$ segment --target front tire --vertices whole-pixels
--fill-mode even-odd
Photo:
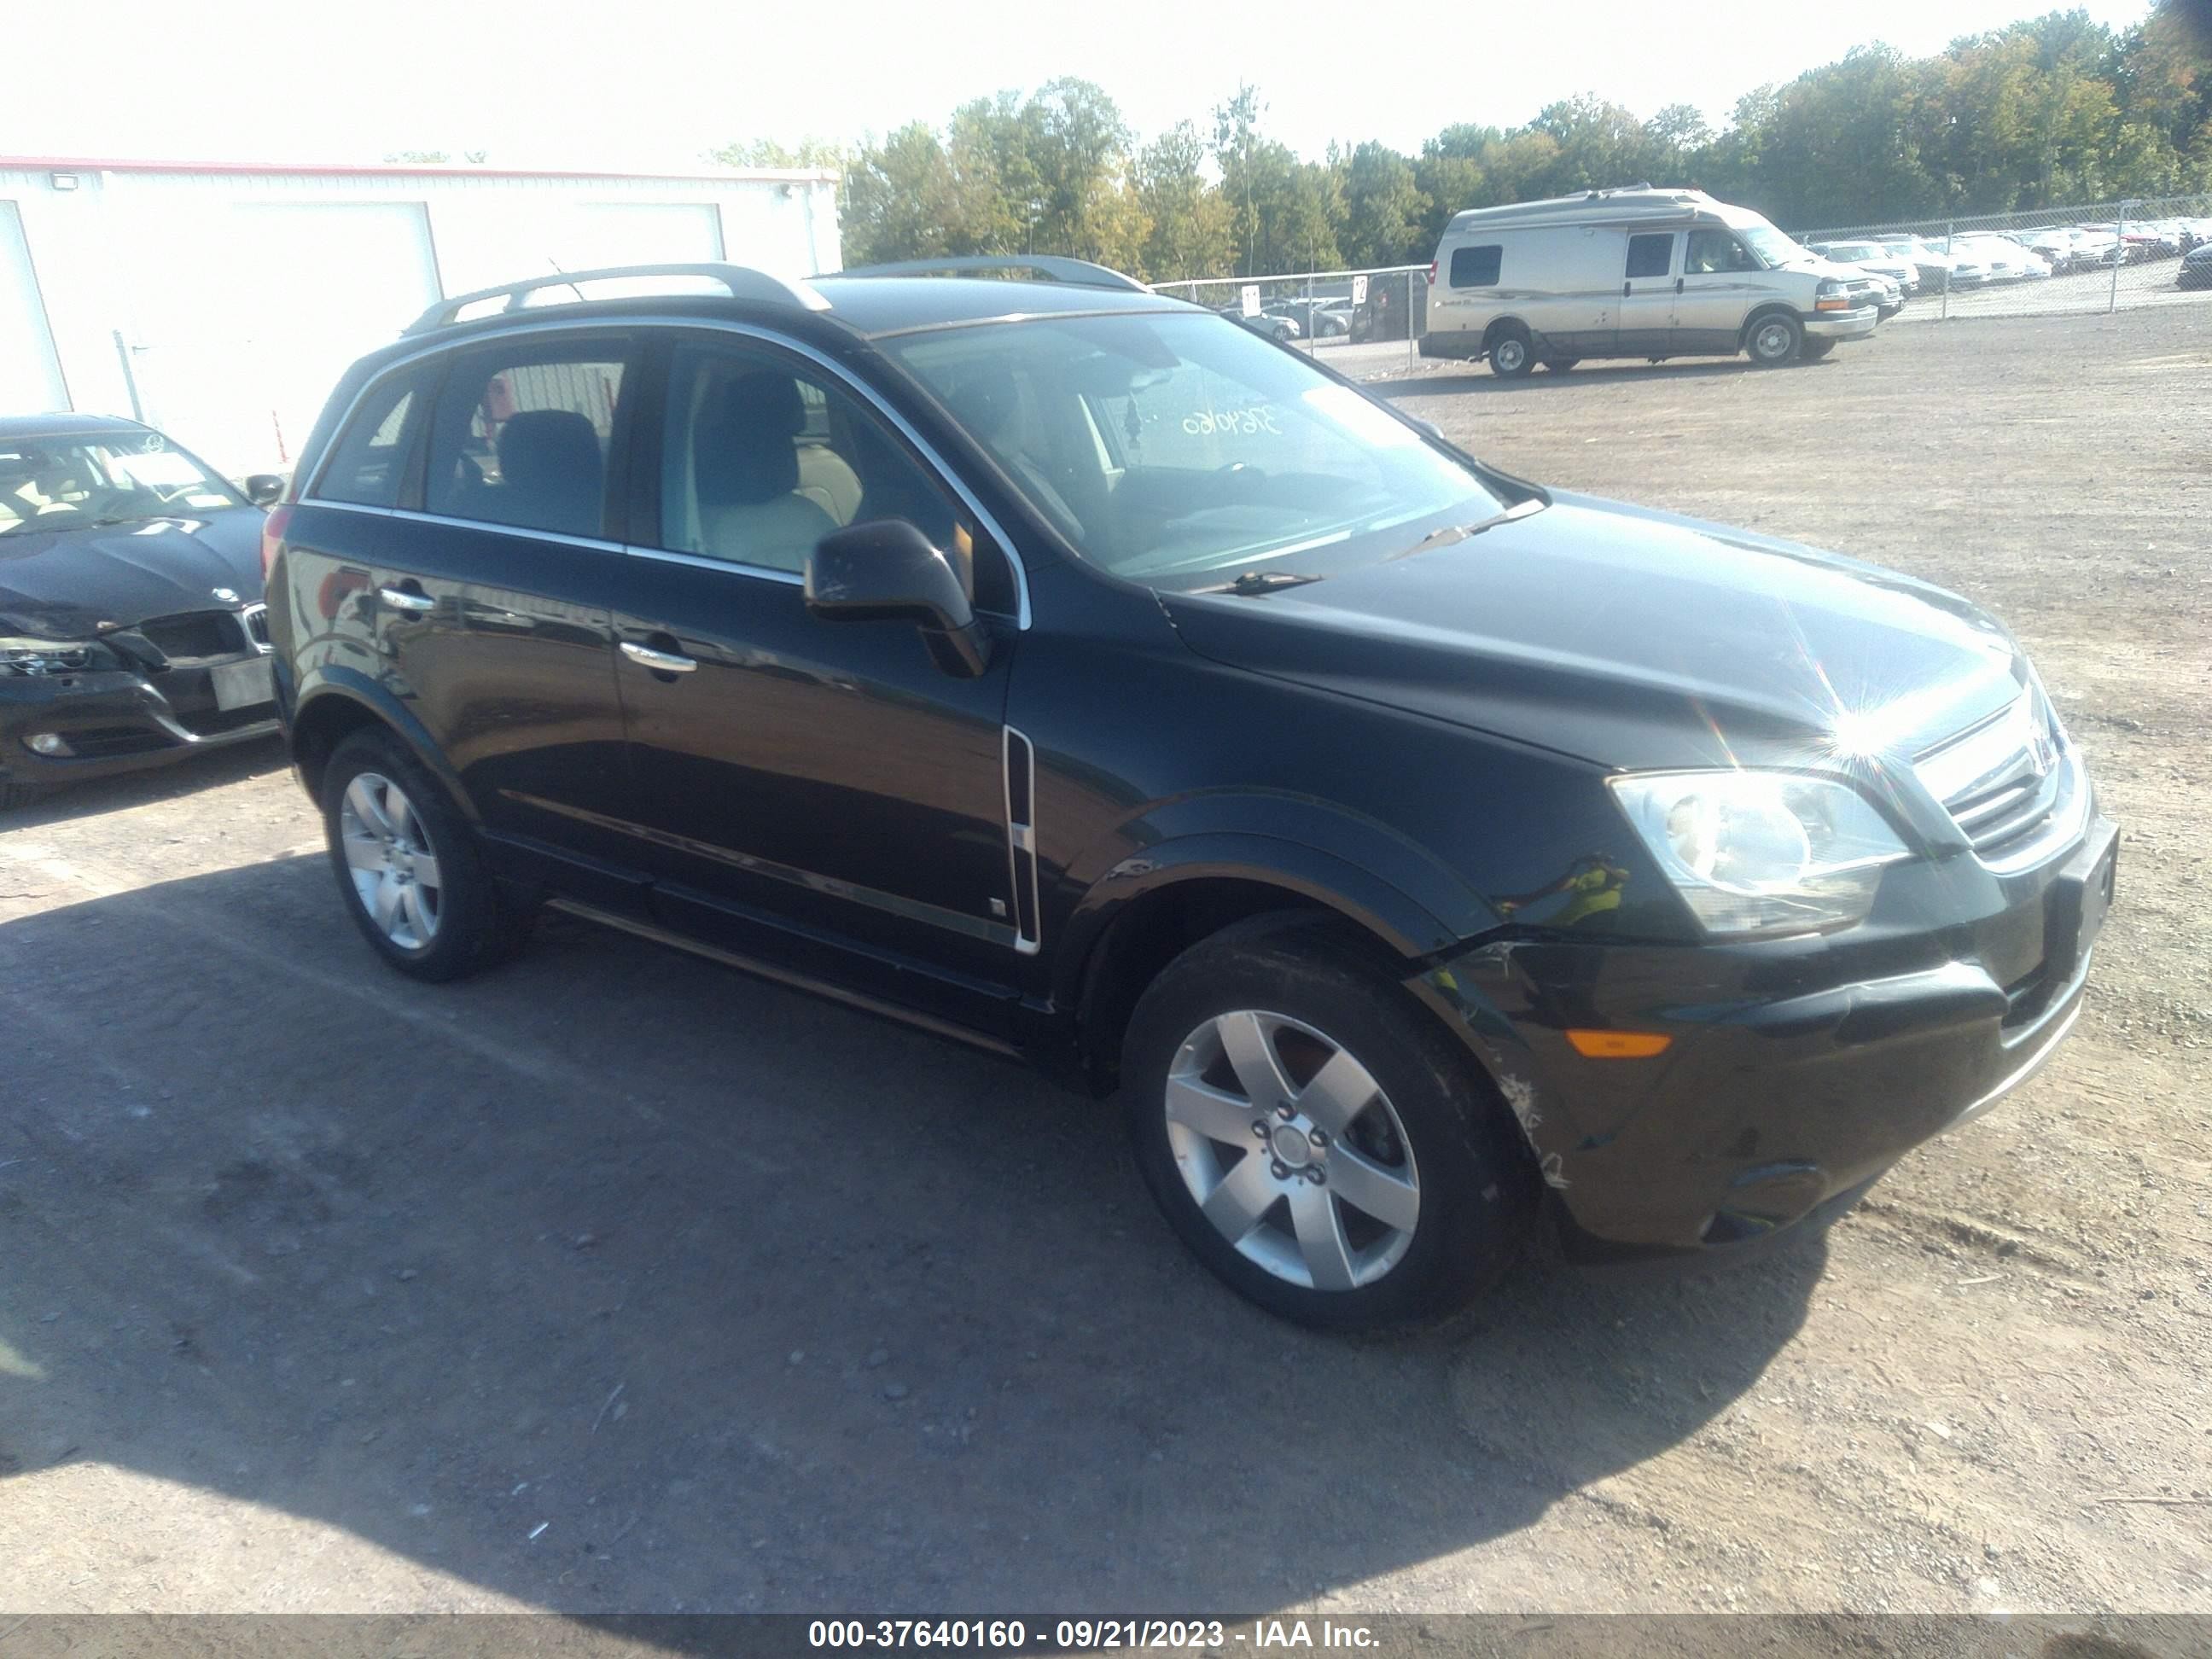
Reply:
[[[342,742],[326,765],[322,793],[326,842],[344,906],[372,948],[398,971],[429,982],[452,980],[488,967],[512,954],[526,939],[532,916],[502,895],[485,866],[477,838],[442,787],[397,738],[380,732],[362,732]]]
[[[1232,1288],[1272,1314],[1313,1327],[1348,1329],[1433,1321],[1458,1309],[1504,1273],[1530,1234],[1535,1197],[1533,1171],[1510,1116],[1463,1052],[1387,975],[1359,963],[1355,951],[1291,917],[1233,927],[1192,947],[1160,974],[1137,1004],[1124,1043],[1122,1083],[1129,1130],[1139,1169],[1171,1226],[1204,1264]]]
[[[1534,361],[1532,343],[1527,333],[1516,325],[1505,328],[1493,340],[1488,350],[1489,363],[1493,374],[1500,378],[1515,379],[1525,377],[1532,371]]]
[[[1779,367],[1797,360],[1804,340],[1802,326],[1794,317],[1778,313],[1756,319],[1747,331],[1744,347],[1753,363],[1762,367]]]

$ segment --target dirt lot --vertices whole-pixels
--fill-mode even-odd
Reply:
[[[1449,1332],[1381,1344],[1310,1338],[1243,1308],[1184,1259],[1141,1194],[1113,1119],[988,1058],[579,925],[556,926],[511,969],[442,991],[383,972],[342,921],[307,808],[271,750],[59,799],[0,831],[0,1016],[10,1062],[0,1134],[0,1599],[8,1609],[2212,1609],[2212,1154],[2208,1154],[2207,778],[2212,303],[2128,315],[1892,330],[1815,368],[1765,374],[1739,364],[1587,369],[1510,386],[1454,368],[1392,389],[1459,440],[1525,474],[1832,544],[1959,587],[1995,606],[2032,646],[2126,834],[2119,898],[2078,1034],[2043,1077],[1983,1121],[1911,1157],[1852,1218],[1765,1267],[1710,1279],[1599,1279],[1538,1266]]]

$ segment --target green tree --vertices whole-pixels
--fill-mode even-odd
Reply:
[[[1340,244],[1342,257],[1354,265],[1387,265],[1402,264],[1425,254],[1434,238],[1425,229],[1430,202],[1418,184],[1415,167],[1404,155],[1376,142],[1358,144],[1345,161],[1341,186],[1345,209]]]
[[[1145,273],[1154,280],[1227,274],[1231,262],[1231,218],[1227,203],[1206,177],[1206,147],[1194,124],[1187,119],[1157,138],[1142,150],[1137,163],[1138,190],[1148,226],[1142,262]]]

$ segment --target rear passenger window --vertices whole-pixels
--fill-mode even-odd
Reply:
[[[489,523],[586,538],[602,537],[608,457],[626,370],[624,361],[597,343],[562,348],[517,348],[471,354],[454,359],[438,400],[426,465],[425,507],[429,512]]]
[[[1674,237],[1673,233],[1634,234],[1629,238],[1626,272],[1627,278],[1666,276],[1670,272]]]
[[[416,379],[403,374],[372,389],[332,450],[331,459],[312,491],[316,499],[390,508],[398,503],[408,457],[423,415]]]
[[[1461,246],[1452,252],[1449,275],[1449,285],[1455,288],[1495,286],[1499,281],[1502,248],[1500,245]]]

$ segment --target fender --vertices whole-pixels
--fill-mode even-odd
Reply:
[[[1066,866],[1060,886],[1079,892],[1063,923],[1055,957],[1054,1000],[1072,1006],[1091,949],[1124,904],[1177,882],[1211,877],[1253,880],[1281,887],[1337,911],[1408,959],[1409,972],[1424,958],[1499,925],[1500,919],[1465,881],[1430,853],[1379,821],[1311,797],[1278,792],[1237,790],[1201,793],[1161,803],[1119,827]]]
[[[475,803],[425,727],[408,707],[376,680],[350,667],[331,666],[313,672],[301,687],[286,728],[297,761],[297,732],[330,699],[337,698],[367,711],[405,743],[417,762],[438,779],[456,806],[473,826],[483,822]]]

